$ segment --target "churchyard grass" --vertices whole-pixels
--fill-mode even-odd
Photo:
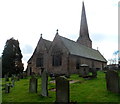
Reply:
[[[67,80],[78,80],[78,82],[70,84],[70,101],[75,102],[120,102],[120,95],[112,93],[108,91],[107,92],[105,77],[105,73],[104,73],[101,71],[98,72],[98,77],[96,79],[88,80],[82,78],[77,75],[73,75]],[[52,91],[48,90],[48,97],[43,97],[40,95],[41,89],[41,79],[39,76],[38,81],[38,89],[37,93],[29,93],[29,81],[30,77],[26,78],[28,79],[20,79],[20,81],[16,81],[15,83],[15,87],[14,87],[10,89],[10,93],[6,94],[3,89],[2,93],[2,101],[5,102],[54,102],[55,100],[55,91]],[[48,89],[51,89],[55,88],[55,83],[50,83],[51,79],[49,77],[48,79]],[[4,80],[3,83],[1,84],[4,84]]]

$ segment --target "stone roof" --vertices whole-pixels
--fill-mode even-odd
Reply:
[[[96,60],[104,62],[108,62],[106,60],[103,56],[99,51],[85,46],[74,41],[61,36],[60,37],[64,44],[66,48],[67,48],[71,55],[74,55],[83,57]]]
[[[52,42],[48,40],[44,39],[43,40],[47,49],[48,51],[50,47]]]

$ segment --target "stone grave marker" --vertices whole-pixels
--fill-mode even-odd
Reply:
[[[82,77],[86,77],[89,73],[89,66],[86,64],[81,64],[80,67],[79,71],[78,69],[79,73],[79,76]]]
[[[120,79],[119,75],[116,71],[112,70],[108,70],[106,74],[106,84],[107,90],[108,90],[114,93],[120,94]]]
[[[41,87],[41,95],[44,96],[48,96],[48,76],[46,71],[44,69],[43,72],[41,74],[41,82],[42,80]]]
[[[97,70],[94,68],[93,67],[91,71],[92,73],[92,78],[97,78]]]
[[[10,93],[10,84],[5,84],[5,93]]]
[[[29,86],[29,92],[33,93],[37,93],[37,78],[33,77],[30,79]]]
[[[65,102],[63,103],[68,103],[69,101],[69,80],[68,80],[63,76],[59,76],[61,77],[56,77],[56,102],[62,103]]]

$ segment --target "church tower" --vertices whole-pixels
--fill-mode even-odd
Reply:
[[[86,46],[90,48],[92,48],[92,42],[89,36],[89,34],[87,22],[85,9],[84,2],[82,4],[82,11],[81,18],[80,31],[79,36],[77,40],[77,43],[79,43]]]

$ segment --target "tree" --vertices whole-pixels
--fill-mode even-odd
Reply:
[[[4,74],[9,74],[10,77],[12,74],[17,74],[22,73],[24,68],[23,65],[22,60],[21,60],[23,56],[22,57],[21,51],[19,45],[19,41],[14,39],[15,38],[10,38],[12,39],[7,40],[2,54],[2,76],[6,75]]]

